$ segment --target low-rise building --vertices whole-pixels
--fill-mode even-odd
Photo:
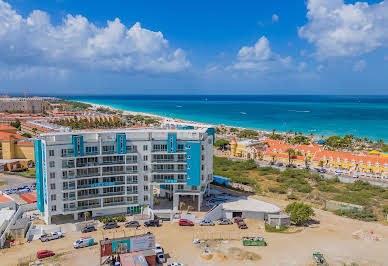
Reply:
[[[269,225],[273,227],[280,226],[290,226],[291,223],[290,216],[289,214],[269,214],[267,220]]]
[[[26,98],[18,97],[0,97],[0,112],[14,112],[35,113],[43,113],[44,109],[44,104],[45,100],[43,98],[37,97]]]

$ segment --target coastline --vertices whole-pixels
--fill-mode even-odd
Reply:
[[[71,100],[73,101],[87,104],[91,105],[93,110],[95,110],[99,108],[105,108],[113,111],[117,111],[124,112],[121,114],[126,115],[137,115],[148,116],[154,118],[158,118],[163,120],[163,122],[170,122],[186,124],[196,126],[202,126],[217,127],[222,126],[229,129],[230,128],[236,128],[242,130],[254,130],[264,135],[268,134],[272,134],[272,132],[268,130],[258,129],[243,127],[229,125],[223,124],[216,124],[206,123],[195,121],[187,120],[176,118],[166,116],[158,115],[150,113],[133,111],[129,110],[125,110],[118,108],[113,107],[108,105],[98,104],[93,103],[85,101],[81,101]],[[287,134],[286,132],[276,131],[277,133],[282,134]],[[313,137],[313,139],[317,139],[319,138]]]

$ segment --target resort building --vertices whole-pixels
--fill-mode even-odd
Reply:
[[[38,208],[44,215],[45,220],[49,225],[53,217],[59,217],[65,215],[73,215],[75,220],[88,211],[91,217],[122,213],[139,214],[144,206],[154,208],[154,190],[159,190],[161,194],[168,196],[172,199],[170,209],[178,210],[180,197],[188,197],[196,200],[200,209],[204,193],[208,192],[210,183],[213,178],[213,158],[212,150],[214,138],[214,128],[189,129],[185,130],[171,129],[142,128],[137,129],[61,132],[42,134],[39,139],[35,139],[35,147],[37,182],[37,198]]]
[[[36,97],[29,98],[15,97],[0,97],[0,112],[14,112],[35,113],[42,113],[44,110],[44,102],[45,102],[44,98]]]
[[[256,140],[247,140],[237,141],[235,137],[231,140],[230,145],[230,155],[234,157],[240,157],[246,159],[255,159],[259,152],[263,144],[262,141]]]

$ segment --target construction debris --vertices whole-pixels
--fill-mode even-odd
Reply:
[[[375,234],[373,230],[368,231],[366,230],[359,230],[352,233],[353,238],[363,240],[370,240],[379,241],[383,240],[383,236]]]

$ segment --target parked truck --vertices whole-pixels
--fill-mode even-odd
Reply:
[[[73,245],[75,249],[91,246],[97,244],[94,241],[93,237],[81,237],[80,239],[75,242],[74,243]]]
[[[62,238],[63,237],[65,236],[60,232],[52,232],[48,234],[43,234],[39,239],[43,242],[49,241]]]

